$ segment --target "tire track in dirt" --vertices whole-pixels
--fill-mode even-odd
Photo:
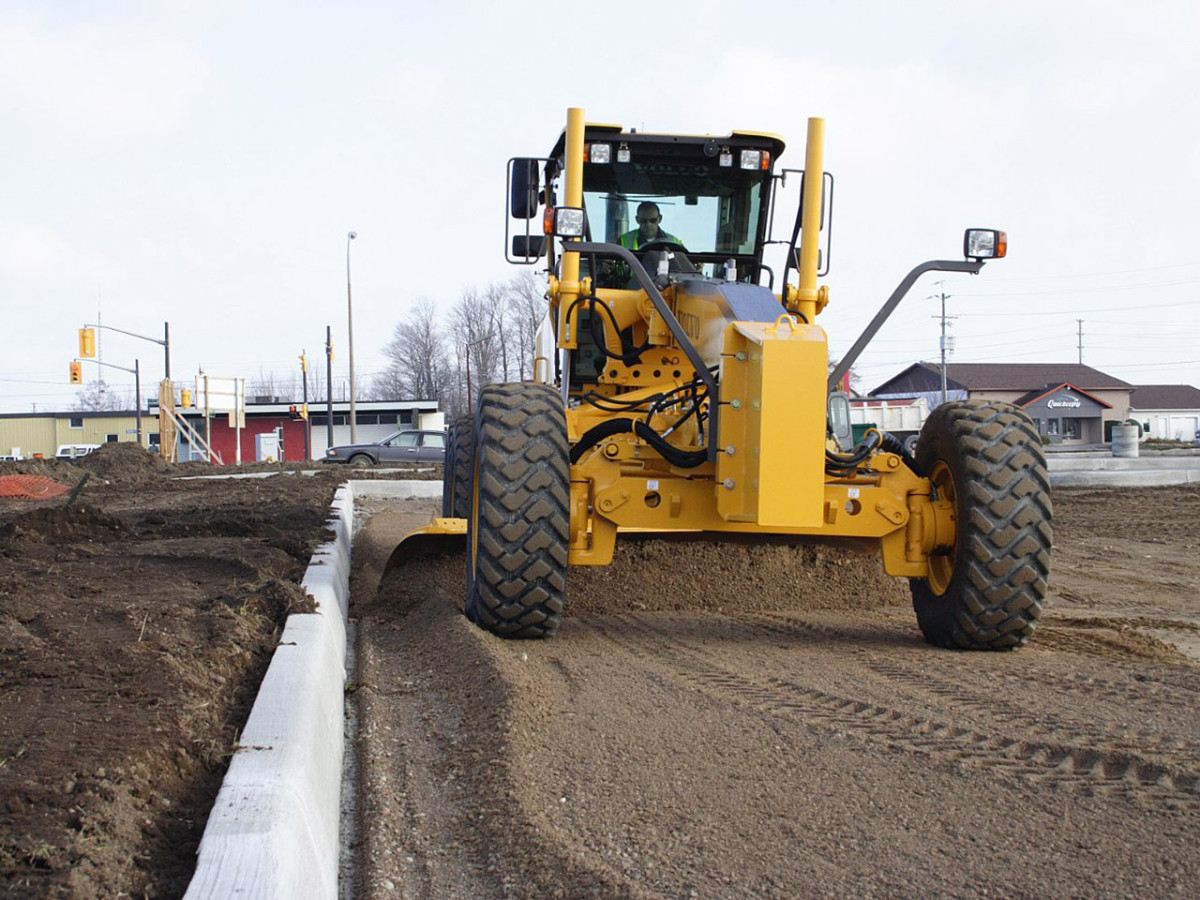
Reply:
[[[751,679],[723,664],[715,652],[673,639],[647,619],[633,615],[620,618],[621,626],[592,622],[608,639],[649,667],[669,664],[672,676],[698,690],[774,715],[799,716],[807,723],[851,732],[863,738],[930,758],[942,764],[981,767],[1000,775],[1067,790],[1113,796],[1175,810],[1200,811],[1200,763],[1192,753],[1174,763],[1155,762],[1133,748],[1092,744],[1110,739],[1101,733],[1069,732],[1029,724],[1027,714],[1000,715],[997,725],[1019,724],[1033,739],[1009,737],[976,728],[962,727],[880,703],[814,688],[790,678],[771,676]],[[953,702],[983,708],[982,701],[951,690],[945,692]],[[639,648],[621,639],[632,628],[641,635]],[[883,675],[891,677],[899,667],[880,663]],[[914,680],[917,674],[899,670]],[[819,627],[803,631],[815,634]]]
[[[844,653],[894,684],[903,683],[918,691],[990,719],[1017,726],[1052,741],[1062,739],[1063,727],[1078,742],[1080,738],[1101,741],[1111,750],[1126,752],[1145,752],[1172,757],[1182,757],[1181,763],[1193,766],[1197,760],[1195,743],[1151,728],[1123,729],[1117,734],[1092,728],[1095,718],[1077,712],[1074,706],[1058,705],[1053,721],[1065,723],[1058,729],[1048,727],[1045,710],[1034,720],[1028,707],[1005,698],[1009,695],[1019,695],[1029,684],[1029,673],[998,670],[989,672],[986,689],[962,680],[960,671],[943,676],[922,661],[914,667],[901,664],[902,657],[873,653],[866,648],[849,644],[843,647]],[[1090,673],[1056,669],[1052,675],[1056,694],[1070,694],[1093,703],[1100,699],[1114,708],[1145,705],[1150,698],[1155,709],[1165,707],[1189,718],[1195,715],[1200,685],[1200,674],[1163,672],[1128,671],[1128,681],[1119,681]],[[820,634],[828,640],[845,640],[848,632],[808,622],[743,621],[741,627],[766,634],[790,638]],[[1004,683],[1005,691],[996,691],[996,681]]]

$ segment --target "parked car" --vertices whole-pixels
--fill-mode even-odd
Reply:
[[[54,458],[64,461],[73,461],[89,454],[99,449],[100,444],[61,444],[58,448]]]
[[[446,434],[442,431],[401,430],[377,442],[329,447],[325,452],[324,463],[345,463],[358,466],[367,466],[389,462],[418,462],[443,463],[445,459]]]

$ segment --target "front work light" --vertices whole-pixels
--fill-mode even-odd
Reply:
[[[999,258],[1005,257],[1007,248],[1007,239],[1006,232],[992,229],[967,229],[964,238],[964,256],[975,260]]]
[[[586,215],[584,208],[556,207],[547,210],[547,233],[551,233],[559,237],[582,237],[585,232]]]
[[[594,143],[589,146],[588,158],[590,163],[597,164],[607,164],[611,162],[612,154],[612,145],[607,143]]]
[[[742,150],[740,156],[740,168],[744,170],[768,170],[770,163],[770,155],[768,151],[754,150]]]

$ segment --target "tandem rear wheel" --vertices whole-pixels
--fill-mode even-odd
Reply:
[[[474,418],[469,414],[458,417],[451,425],[448,430],[443,480],[442,517],[469,518],[471,499],[470,490],[473,461],[474,435]]]
[[[482,390],[471,430],[473,440],[467,515],[467,583],[466,616],[487,630],[502,637],[537,638],[554,635],[561,622],[565,599],[569,536],[569,452],[564,405],[557,391],[545,385],[524,383],[487,386]],[[461,425],[456,429],[459,447],[463,447]]]
[[[1052,538],[1052,511],[1049,480],[1040,438],[1029,418],[1019,408],[1003,402],[968,400],[940,405],[926,421],[919,437],[916,460],[933,484],[937,497],[954,503],[957,535],[953,547],[930,558],[930,577],[910,581],[917,621],[927,641],[940,647],[973,650],[1009,650],[1025,644],[1036,628],[1046,596]]]

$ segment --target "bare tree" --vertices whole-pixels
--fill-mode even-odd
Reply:
[[[503,328],[498,322],[503,313],[488,299],[488,295],[472,287],[464,289],[450,313],[450,322],[455,344],[455,355],[461,368],[465,369],[463,380],[469,385],[470,396],[466,397],[465,408],[472,409],[480,388],[484,385],[498,382],[503,378],[502,341]]]
[[[386,369],[374,377],[373,390],[382,399],[435,399],[443,404],[447,391],[450,369],[446,351],[446,343],[438,324],[438,314],[435,304],[426,297],[417,301],[406,320],[397,324],[391,341],[382,349],[389,362]]]
[[[489,312],[491,325],[491,333],[495,335],[498,353],[497,381],[504,383],[520,379],[519,364],[515,354],[511,353],[506,335],[507,327],[507,290],[504,284],[492,281],[483,289],[483,299]]]
[[[77,394],[74,409],[84,411],[109,411],[133,409],[136,405],[136,400],[131,402],[132,391],[115,391],[110,388],[103,378],[99,378],[89,383]]]
[[[308,393],[308,401],[310,405],[318,401],[326,401],[326,377],[324,353],[318,358],[310,357],[308,361],[307,377]]]
[[[851,391],[857,394],[862,380],[852,365],[847,373],[848,378],[847,383]],[[827,369],[828,374],[832,374],[839,364],[841,359],[831,357],[828,361]]]
[[[535,336],[548,312],[548,303],[545,296],[547,288],[545,277],[532,271],[524,270],[509,280],[506,285],[506,316],[509,321],[508,333],[517,358],[517,377],[522,380],[532,380],[535,347],[534,342]]]

